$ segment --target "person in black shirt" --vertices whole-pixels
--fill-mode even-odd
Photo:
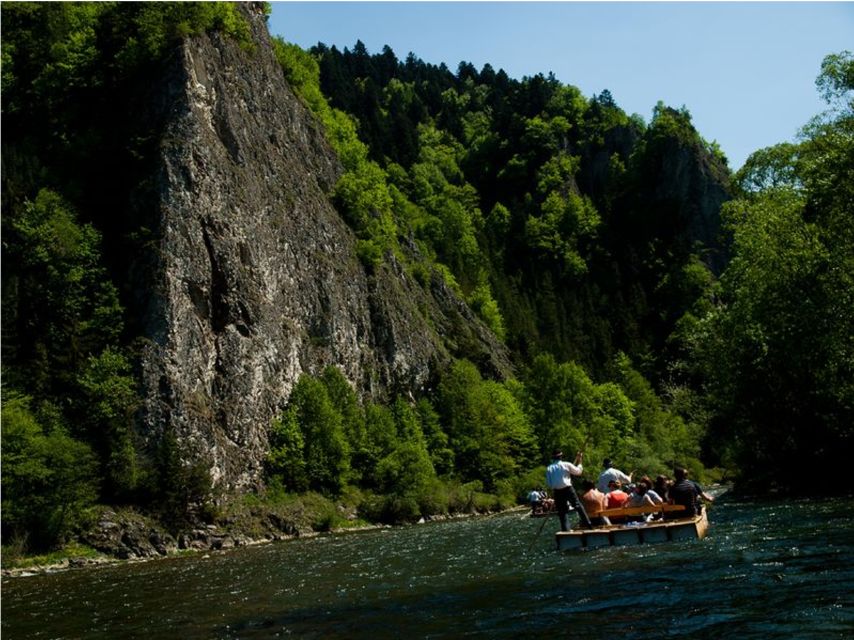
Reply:
[[[688,517],[700,514],[702,509],[702,504],[701,499],[713,502],[713,497],[704,492],[698,484],[688,478],[688,471],[683,467],[676,467],[674,470],[674,483],[669,487],[668,495],[670,504],[682,505],[686,507],[686,512],[675,512],[672,517]]]

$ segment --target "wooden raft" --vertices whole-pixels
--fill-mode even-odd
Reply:
[[[702,539],[706,534],[709,527],[705,509],[700,515],[647,522],[633,522],[622,524],[603,525],[592,529],[579,529],[565,532],[561,531],[556,533],[556,542],[559,550],[587,549],[608,546],[619,546],[683,540]],[[605,510],[597,515],[614,516],[640,516],[650,514],[672,514],[686,511],[684,506],[663,504],[652,506],[622,508]]]

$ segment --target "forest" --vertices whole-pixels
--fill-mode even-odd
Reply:
[[[623,112],[607,90],[590,98],[548,73],[514,80],[503,71],[462,62],[455,71],[409,56],[401,61],[390,48],[371,54],[360,41],[342,51],[320,43],[308,51],[275,37],[274,50],[289,85],[320,122],[345,171],[334,190],[334,205],[357,235],[359,257],[368,271],[393,257],[421,282],[437,272],[508,348],[517,376],[493,380],[473,357],[460,357],[420,397],[360,398],[337,368],[300,378],[282,415],[270,425],[265,492],[252,500],[321,504],[320,528],[339,525],[336,504],[350,505],[365,522],[408,522],[424,516],[509,507],[541,482],[551,450],[584,451],[588,474],[608,455],[626,470],[666,474],[677,461],[703,482],[732,481],[744,492],[816,493],[811,475],[825,478],[820,493],[848,491],[842,478],[854,417],[854,58],[849,51],[827,54],[815,84],[828,109],[803,126],[797,141],[757,150],[735,174],[720,149],[696,132],[688,109],[655,104],[650,122]],[[2,543],[39,551],[65,542],[86,526],[96,505],[119,505],[147,512],[176,530],[193,520],[223,517],[230,505],[214,492],[204,469],[180,464],[180,443],[166,438],[154,449],[144,447],[135,418],[139,408],[138,331],[128,303],[138,295],[123,278],[125,253],[150,237],[149,221],[126,217],[116,203],[149,172],[157,140],[122,115],[181,39],[216,29],[252,51],[244,16],[232,3],[4,3],[2,7],[2,244]]]

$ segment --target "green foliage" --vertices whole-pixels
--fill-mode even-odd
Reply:
[[[20,362],[21,377],[32,392],[38,394],[60,394],[68,392],[72,378],[88,357],[116,340],[123,327],[117,293],[101,263],[99,234],[92,226],[78,223],[75,213],[62,197],[52,191],[42,189],[33,202],[27,203],[21,215],[10,222],[14,238],[7,253],[15,279],[14,285],[17,297],[5,312],[16,326],[16,363]]]
[[[428,399],[422,398],[417,402],[416,406],[421,428],[433,467],[438,475],[445,476],[453,472],[454,452],[450,449],[448,437],[442,428],[439,415]]]
[[[357,252],[364,265],[373,269],[380,265],[388,251],[400,252],[397,239],[399,222],[405,222],[428,249],[427,254],[448,266],[474,309],[497,335],[503,335],[503,324],[500,311],[491,294],[486,274],[486,262],[477,239],[484,226],[475,190],[465,182],[457,160],[463,155],[462,146],[451,137],[440,132],[433,126],[420,125],[417,130],[420,153],[408,173],[399,165],[390,166],[387,171],[369,158],[369,149],[359,138],[355,121],[341,111],[331,108],[320,90],[320,69],[317,61],[297,46],[275,38],[274,49],[290,85],[321,121],[346,170],[335,187],[335,200],[340,211],[359,236]],[[385,100],[406,110],[415,103],[414,86],[391,79],[387,85]]]
[[[385,494],[390,494],[402,497],[408,496],[416,497],[425,491],[435,478],[435,472],[426,450],[422,444],[403,441],[390,454],[381,459],[378,464],[376,473],[380,490]]]
[[[2,554],[3,568],[19,568],[27,570],[33,567],[55,567],[65,562],[73,564],[76,559],[91,560],[98,560],[104,555],[92,548],[74,541],[58,546],[54,550],[33,555],[20,540],[13,540],[11,544],[4,544]]]
[[[468,299],[468,303],[499,340],[504,340],[506,336],[506,330],[503,317],[499,306],[497,302],[493,297],[488,284],[482,283],[474,289]]]
[[[453,279],[445,278],[458,286],[471,307],[500,340],[506,335],[501,311],[493,296],[487,273],[488,261],[481,246],[481,239],[484,229],[483,216],[478,206],[477,194],[473,187],[465,182],[458,160],[463,154],[462,146],[447,134],[443,134],[433,127],[421,126],[419,130],[420,155],[407,173],[397,165],[393,170],[397,186],[405,192],[395,208],[404,212],[403,218],[429,255],[437,260],[451,272]]]
[[[387,522],[409,521],[420,516],[445,512],[448,508],[444,490],[436,475],[433,458],[443,464],[446,471],[451,471],[453,453],[447,447],[448,440],[429,401],[425,398],[413,406],[399,398],[390,407],[373,403],[361,406],[349,384],[337,368],[328,367],[319,380],[303,374],[294,390],[285,413],[273,423],[270,432],[270,452],[266,467],[270,486],[301,493],[313,488],[331,496],[341,495],[355,486],[381,493],[368,495],[361,508],[367,517]]]
[[[698,236],[697,225],[716,225],[715,215],[699,220],[698,184],[707,198],[727,199],[730,179],[721,150],[698,135],[687,109],[656,105],[650,125],[621,111],[608,90],[587,100],[578,89],[541,74],[515,81],[499,70],[462,63],[456,73],[410,57],[400,62],[389,48],[371,56],[361,42],[343,52],[320,45],[310,53],[276,38],[272,44],[288,83],[319,120],[345,171],[330,196],[357,236],[357,253],[369,271],[381,269],[390,254],[426,288],[440,276],[506,344],[523,380],[492,381],[472,363],[459,360],[437,374],[423,397],[362,402],[338,368],[300,378],[283,413],[269,428],[268,486],[307,512],[312,528],[328,529],[341,523],[333,497],[385,522],[401,522],[436,513],[481,511],[507,505],[537,476],[552,448],[586,449],[588,462],[610,454],[626,466],[654,474],[678,460],[702,474],[702,463],[749,465],[757,482],[794,482],[787,468],[841,469],[851,445],[854,309],[852,56],[848,51],[826,57],[816,86],[831,108],[804,127],[800,141],[759,150],[735,177],[738,199],[723,208],[733,259],[717,281],[728,255],[715,239]],[[233,3],[3,3],[4,163],[3,372],[7,390],[3,414],[3,535],[29,537],[31,546],[48,546],[67,537],[93,500],[151,502],[174,524],[214,516],[211,479],[203,461],[186,468],[176,432],[163,433],[150,465],[132,428],[137,399],[118,291],[108,276],[127,272],[127,237],[142,237],[148,224],[114,208],[148,178],[157,141],[123,115],[184,36],[216,30],[250,48],[249,26]]]
[[[349,456],[350,449],[344,434],[341,415],[333,406],[326,388],[321,382],[303,374],[293,389],[283,421],[289,434],[293,434],[294,424],[298,425],[302,438],[302,455],[305,466],[305,475],[310,489],[323,493],[337,494],[343,486],[350,468]],[[281,454],[290,459],[297,455],[293,448],[300,440],[294,435],[290,435],[287,442],[288,450],[274,449],[273,455]]]
[[[249,24],[232,2],[185,2],[133,3],[101,2],[41,3],[19,2],[5,5],[2,10],[3,21],[4,59],[3,69],[4,113],[25,111],[31,106],[49,110],[58,109],[71,97],[83,92],[94,91],[112,82],[114,73],[124,77],[133,74],[139,67],[162,58],[175,43],[184,37],[215,30],[235,39],[247,50],[253,46]]]
[[[372,403],[365,408],[366,440],[365,452],[360,462],[364,487],[375,488],[379,486],[380,480],[377,475],[377,466],[380,460],[392,452],[397,441],[396,428],[393,415],[388,407]]]
[[[734,234],[734,257],[721,282],[726,303],[706,317],[696,341],[697,354],[707,367],[706,373],[713,382],[714,402],[729,424],[719,426],[718,437],[736,447],[751,460],[751,467],[772,471],[785,460],[803,463],[806,452],[810,451],[814,468],[821,466],[824,447],[845,436],[845,408],[854,396],[850,382],[854,353],[847,347],[853,326],[848,311],[854,279],[851,259],[835,262],[818,226],[803,219],[804,199],[790,192],[769,194],[754,201],[733,203],[727,210]],[[814,445],[817,441],[823,445],[817,451]]]
[[[54,4],[21,2],[8,4],[2,7],[3,34],[3,64],[4,114],[19,112],[40,99],[46,99],[51,107],[60,101],[69,93],[92,84],[95,64],[99,56],[97,41],[99,22],[110,9],[110,3],[62,3]]]
[[[287,411],[284,415],[273,422],[269,435],[269,443],[270,451],[266,463],[266,470],[269,477],[274,478],[284,487],[297,492],[308,491],[309,485],[304,455],[305,443],[303,435],[298,423],[295,411]]]
[[[650,126],[651,140],[667,140],[674,139],[686,146],[690,146],[700,141],[700,137],[691,124],[691,115],[684,106],[678,110],[672,108],[659,101],[653,111],[653,116]]]
[[[741,189],[746,192],[753,192],[787,186],[796,187],[797,183],[795,167],[797,156],[798,147],[791,143],[782,143],[777,145],[756,151],[748,159],[736,175],[735,178]]]
[[[479,481],[473,481],[464,483],[450,482],[447,489],[449,510],[452,513],[463,513],[467,514],[478,513],[485,513],[515,505],[515,500],[509,498],[505,495],[500,496],[493,493],[485,493],[483,484]]]
[[[376,249],[370,250],[365,249],[363,253],[366,258],[372,259],[375,254],[381,253],[396,246],[396,226],[391,214],[392,198],[385,180],[385,174],[379,166],[365,159],[356,164],[355,168],[342,175],[336,186],[336,199],[343,215],[359,234],[365,248],[369,243]]]
[[[612,383],[596,385],[579,365],[570,362],[558,364],[550,354],[540,354],[534,359],[525,376],[524,398],[526,407],[539,443],[539,462],[546,463],[555,449],[562,449],[568,452],[585,451],[589,457],[600,457],[604,455],[616,455],[625,440],[633,433],[635,426],[634,405],[619,386]]]
[[[845,451],[850,450],[854,399],[854,348],[850,337],[854,334],[854,234],[850,223],[854,198],[854,106],[838,99],[835,110],[808,124],[798,145],[781,146],[752,155],[743,176],[750,190],[723,210],[733,238],[733,258],[721,279],[721,304],[708,312],[695,329],[692,345],[698,367],[709,387],[708,403],[714,415],[711,439],[721,459],[734,459],[743,467],[745,482],[798,490],[798,478],[789,473],[793,468],[825,474],[831,486],[841,485]],[[851,79],[851,55],[846,52],[826,58],[818,83],[831,101],[854,89]]]
[[[321,380],[326,388],[330,401],[341,418],[344,437],[349,446],[350,453],[351,467],[348,481],[359,484],[363,470],[368,468],[368,460],[370,456],[365,412],[354,390],[339,368],[330,365],[323,372]]]
[[[241,501],[230,505],[226,517],[241,521],[246,529],[250,531],[255,527],[255,535],[259,538],[269,533],[271,524],[279,528],[279,532],[308,531],[326,532],[337,528],[359,523],[352,523],[342,517],[338,506],[356,506],[362,498],[358,494],[345,496],[339,499],[333,500],[326,496],[312,491],[297,494],[288,492],[274,479],[269,484],[266,490],[258,494],[246,494]],[[257,522],[253,528],[253,520]]]
[[[93,504],[97,496],[96,460],[89,446],[70,437],[60,424],[41,423],[32,411],[30,398],[13,393],[5,392],[2,408],[2,527],[4,544],[16,539],[24,540],[23,545],[30,551],[46,550],[64,541],[66,537],[81,521],[87,508]]]
[[[572,193],[563,196],[553,190],[546,198],[541,207],[541,215],[528,218],[525,228],[526,237],[532,249],[540,250],[557,262],[562,272],[574,276],[582,275],[588,271],[584,257],[579,253],[580,245],[594,235],[600,223],[600,218],[594,206],[589,200]]]
[[[550,354],[539,354],[525,373],[522,397],[539,445],[539,461],[546,464],[554,448],[569,452],[585,451],[587,465],[607,457],[621,460],[624,465],[652,474],[665,471],[677,461],[695,460],[699,455],[700,426],[687,423],[667,407],[656,394],[647,380],[633,368],[625,355],[618,356],[612,368],[614,382],[595,384],[580,366],[574,363],[557,363]]]
[[[239,12],[234,2],[165,2],[156,4],[141,3],[130,15],[130,24],[125,26],[133,34],[127,40],[125,46],[118,54],[119,59],[136,61],[161,58],[169,46],[185,37],[196,35],[210,31],[218,31],[237,40],[244,49],[250,50],[254,47],[248,22]]]
[[[593,392],[593,405],[595,409],[591,418],[588,435],[591,453],[603,455],[593,455],[594,458],[603,457],[619,451],[623,442],[630,438],[637,426],[636,404],[628,395],[625,389],[615,382],[606,382],[595,386]]]
[[[185,463],[186,455],[182,455],[181,444],[173,428],[169,428],[158,440],[154,463],[156,478],[151,489],[154,497],[152,508],[166,525],[176,531],[188,525],[197,523],[200,518],[210,523],[217,514],[209,469],[204,460],[198,459],[189,465]]]
[[[688,424],[666,406],[647,380],[633,367],[631,362],[625,354],[620,354],[615,360],[613,367],[615,379],[624,391],[626,396],[632,403],[636,426],[631,438],[625,439],[629,449],[625,455],[620,457],[629,464],[650,474],[666,472],[676,464],[684,464],[698,457],[702,434],[700,425]]]
[[[580,366],[568,363],[559,366],[550,354],[541,354],[535,358],[525,376],[526,407],[539,443],[539,462],[550,460],[552,450],[565,448],[569,451],[581,450],[587,437],[587,427],[585,418],[590,416],[592,408],[589,404],[593,399],[593,384]]]
[[[463,183],[462,173],[457,163],[462,148],[449,136],[443,135],[432,127],[421,127],[418,132],[421,149],[418,161],[410,168],[407,185],[407,195],[421,210],[421,220],[413,220],[413,228],[418,234],[418,238],[426,242],[438,260],[449,267],[464,291],[468,292],[483,282],[482,273],[485,263],[476,238],[483,224],[475,193],[471,186]]]
[[[101,476],[105,482],[104,494],[107,499],[129,499],[141,483],[141,475],[146,471],[140,468],[134,426],[134,416],[139,404],[135,381],[128,361],[123,355],[109,347],[97,356],[90,357],[78,380],[80,393],[79,398],[80,426],[87,440],[99,454],[101,459]]]
[[[360,42],[353,51],[316,47],[321,86],[330,102],[356,118],[358,135],[370,143],[368,153],[383,166],[395,189],[390,190],[399,235],[415,240],[420,254],[446,267],[468,304],[511,348],[527,355],[530,348],[551,350],[564,359],[578,359],[586,366],[607,362],[617,347],[643,350],[649,333],[638,334],[636,304],[659,281],[636,283],[637,260],[645,259],[628,229],[629,247],[622,246],[622,229],[608,229],[606,217],[625,200],[616,191],[627,187],[630,147],[646,126],[624,115],[608,92],[588,102],[577,88],[560,85],[553,76],[538,75],[518,82],[490,69],[479,75],[469,64],[461,64],[457,76],[411,57],[400,64],[389,50],[372,57]],[[687,112],[662,113],[659,139],[693,132]],[[375,265],[382,243],[359,246],[365,262]],[[661,343],[682,313],[681,309],[653,335]],[[408,127],[409,135],[390,136],[391,120],[399,133]],[[645,250],[651,242],[639,235],[636,243]],[[602,153],[608,158],[607,173],[600,170]],[[417,148],[412,150],[412,131],[418,131]],[[608,254],[621,256],[617,266],[607,259]],[[398,146],[391,137],[407,141]]]
[[[513,476],[534,458],[536,445],[529,421],[513,394],[504,386],[493,381],[483,380],[474,365],[465,361],[457,361],[443,378],[438,390],[438,408],[444,420],[450,446],[455,451],[455,471],[465,481],[478,480],[489,490],[494,489],[499,480]]]
[[[340,158],[345,169],[335,188],[335,200],[341,213],[359,236],[358,254],[365,265],[374,268],[382,262],[387,251],[397,251],[397,229],[392,213],[392,199],[385,173],[380,166],[368,159],[368,148],[359,140],[354,121],[344,113],[330,107],[320,90],[319,69],[317,62],[307,53],[297,46],[286,42],[280,38],[274,38],[273,42],[276,55],[291,86],[323,124],[328,139]]]
[[[138,402],[128,361],[111,346],[118,341],[123,325],[117,292],[101,263],[100,235],[91,225],[78,223],[76,214],[62,197],[52,191],[43,189],[10,224],[15,237],[13,248],[16,297],[4,311],[15,328],[14,356],[8,364],[13,384],[43,399],[55,399],[57,406],[68,407],[70,423],[74,425],[74,435],[89,443],[99,456],[104,483],[102,489],[105,499],[128,498],[139,480],[132,421]]]
[[[292,90],[303,99],[312,112],[325,122],[332,117],[331,110],[325,98],[320,90],[320,71],[317,61],[295,44],[288,43],[279,37],[274,37],[271,42],[277,59]]]
[[[846,50],[839,53],[826,56],[822,62],[821,71],[816,80],[816,87],[821,96],[835,111],[851,113],[854,109],[854,57],[851,52]]]

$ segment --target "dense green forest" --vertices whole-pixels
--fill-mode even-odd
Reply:
[[[274,38],[275,51],[288,82],[322,125],[345,170],[333,193],[336,207],[358,236],[358,254],[368,271],[393,257],[421,282],[437,271],[505,344],[515,360],[516,379],[491,380],[472,354],[442,372],[429,395],[363,402],[336,368],[299,379],[284,413],[271,425],[266,500],[312,499],[328,505],[326,527],[335,524],[337,502],[355,506],[363,520],[397,522],[428,515],[509,506],[542,480],[542,467],[552,449],[585,450],[590,471],[608,454],[628,470],[665,473],[678,460],[703,480],[734,479],[747,489],[815,492],[806,474],[819,474],[839,490],[854,417],[854,234],[854,58],[848,51],[826,57],[816,84],[830,109],[805,125],[799,141],[757,151],[734,176],[720,150],[694,130],[688,109],[656,105],[650,122],[624,113],[607,90],[592,98],[546,74],[514,80],[501,70],[461,63],[455,72],[409,56],[402,62],[389,47],[373,55],[360,43],[343,51],[320,44],[308,51]],[[132,505],[178,528],[194,518],[216,518],[225,506],[202,469],[181,465],[177,443],[165,437],[155,450],[143,447],[134,417],[139,407],[137,341],[125,256],[147,243],[151,221],[127,218],[120,204],[149,175],[157,142],[144,124],[123,118],[179,39],[217,29],[253,52],[245,19],[232,3],[103,3],[4,3],[2,7],[3,177],[2,542],[45,549],[72,536],[96,504]]]
[[[530,402],[523,404],[540,447],[540,462],[552,445],[593,441],[598,452],[613,451],[631,467],[659,469],[676,459],[725,468],[752,490],[811,491],[794,468],[841,474],[842,454],[850,445],[854,388],[852,191],[854,61],[849,51],[826,56],[816,84],[829,109],[804,126],[799,141],[757,151],[737,174],[732,176],[719,149],[698,135],[687,111],[656,104],[650,124],[621,111],[607,91],[588,100],[550,75],[515,80],[487,65],[480,71],[463,61],[455,72],[424,63],[411,53],[402,63],[388,47],[372,56],[359,41],[352,50],[318,45],[308,53],[281,40],[276,44],[287,76],[332,133],[354,127],[369,149],[351,173],[378,166],[376,193],[388,191],[389,224],[447,270],[460,292],[516,354]],[[698,232],[697,184],[683,185],[671,168],[687,158],[702,168],[706,181],[723,189],[722,205]],[[569,392],[562,373],[539,379],[544,357],[600,382],[613,403],[601,401],[603,391]],[[582,398],[599,398],[598,407],[585,415]],[[373,240],[380,236],[355,218],[355,227]],[[354,199],[341,190],[344,207]]]

